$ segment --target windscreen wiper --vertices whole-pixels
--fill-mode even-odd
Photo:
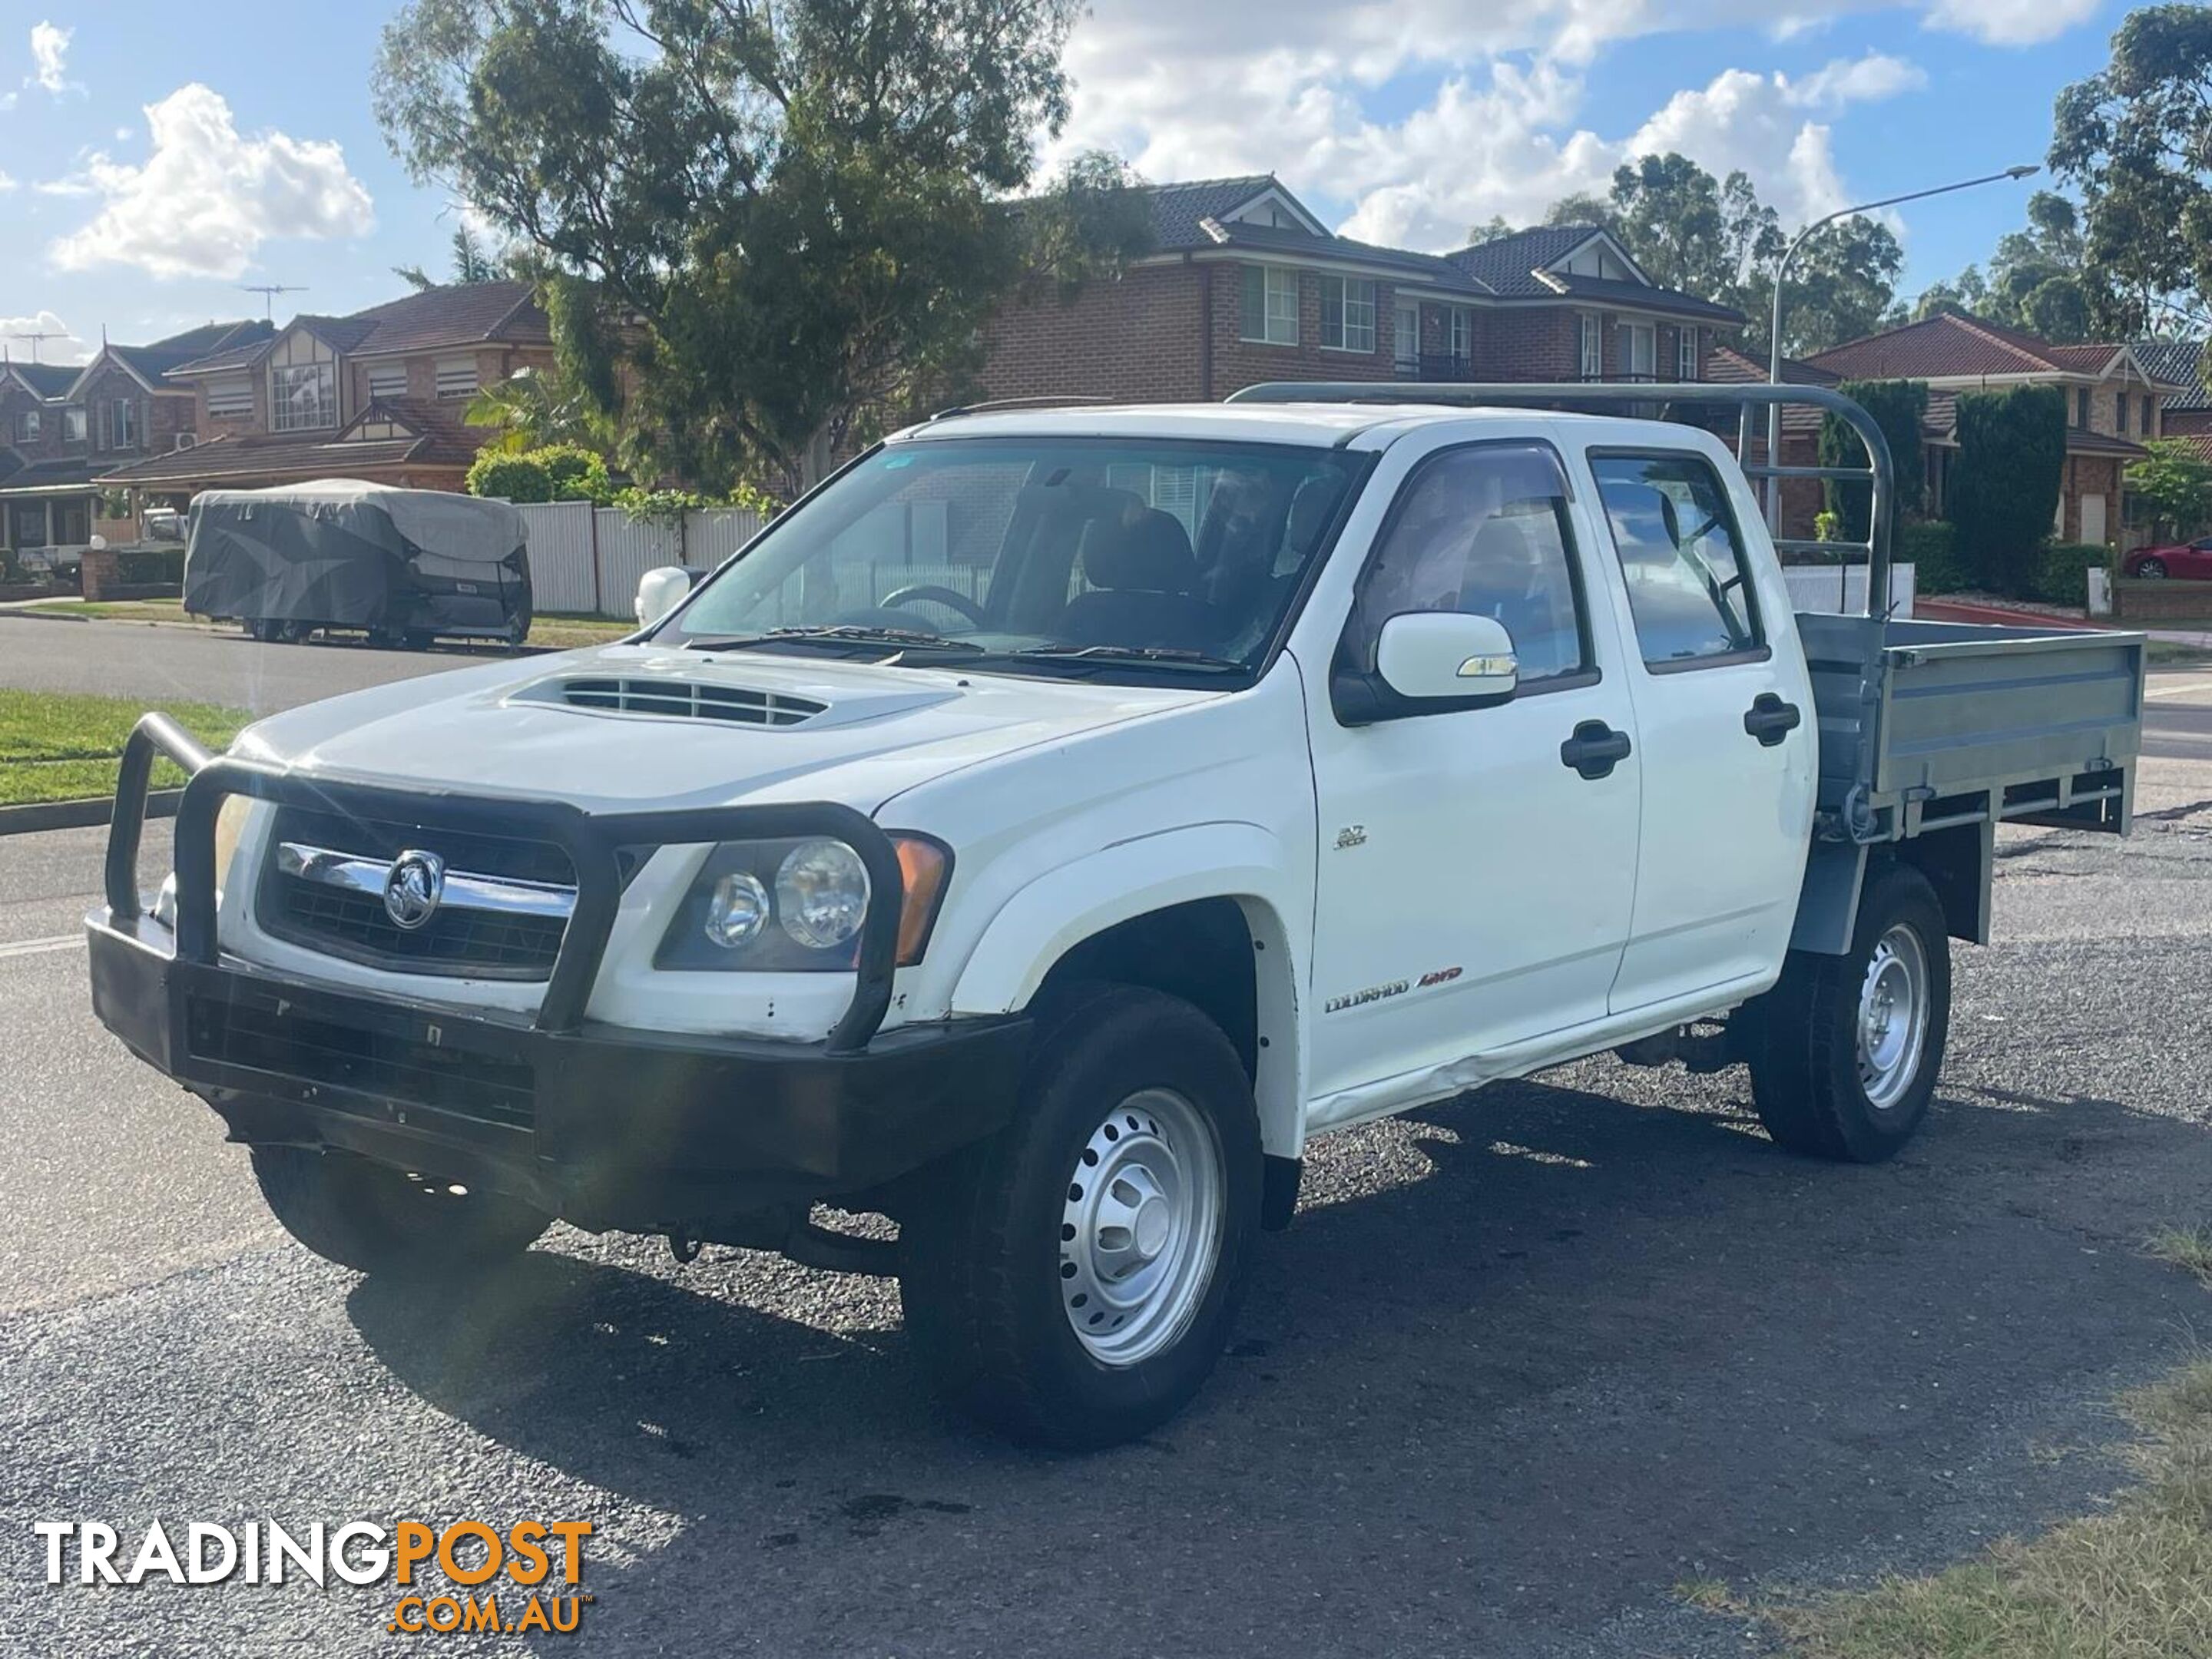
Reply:
[[[882,646],[901,650],[949,651],[965,655],[981,655],[986,648],[971,641],[956,640],[924,630],[854,624],[828,624],[780,627],[750,635],[703,635],[686,639],[684,648],[689,650],[715,651],[788,644],[823,643],[836,646]]]
[[[1249,672],[1248,665],[1200,652],[1176,647],[1105,644],[1084,645],[1049,644],[1004,653],[1014,659],[1042,659],[1125,664],[1138,663],[1212,672]]]

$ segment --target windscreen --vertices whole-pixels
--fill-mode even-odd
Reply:
[[[1149,660],[1248,667],[1257,665],[1332,529],[1364,462],[1339,451],[1288,447],[1109,439],[988,438],[894,444],[864,459],[778,525],[698,595],[660,636],[667,641],[769,647],[908,640],[923,660],[934,650],[1041,672],[1065,664]]]

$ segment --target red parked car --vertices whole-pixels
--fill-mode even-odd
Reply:
[[[2189,543],[2142,548],[2125,556],[2121,571],[2124,576],[2138,578],[2184,578],[2212,579],[2212,536]]]

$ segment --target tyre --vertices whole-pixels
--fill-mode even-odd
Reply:
[[[252,638],[260,642],[273,642],[278,638],[279,623],[270,619],[252,618],[244,620],[245,629]]]
[[[1917,1132],[1932,1097],[1944,1054],[1951,995],[1948,935],[1940,906],[1926,878],[1909,866],[1869,869],[1861,900],[1850,953],[1838,957],[1793,952],[1777,988],[1754,1005],[1751,1073],[1756,1110],[1773,1140],[1790,1151],[1830,1158],[1872,1164],[1893,1156]]]
[[[408,1175],[345,1152],[285,1146],[257,1146],[251,1152],[255,1175],[272,1213],[295,1240],[330,1261],[371,1274],[423,1278],[473,1272],[520,1254],[544,1232],[552,1218],[511,1198],[486,1192],[459,1192],[446,1181]]]
[[[2163,561],[2156,558],[2148,558],[2140,562],[2135,568],[2134,574],[2139,579],[2162,579],[2167,575],[2167,568]]]
[[[1142,1435],[1175,1414],[1197,1393],[1221,1354],[1244,1286],[1258,1228],[1263,1158],[1250,1083],[1228,1038],[1190,1003],[1151,989],[1097,986],[1072,995],[1039,1024],[1015,1122],[995,1136],[927,1173],[902,1219],[902,1293],[911,1342],[940,1394],[972,1417],[1021,1441],[1073,1449],[1103,1447]]]

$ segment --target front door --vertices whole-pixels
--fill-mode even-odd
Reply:
[[[2085,544],[2101,545],[2106,539],[2106,496],[2100,493],[2083,494],[2080,500],[2081,542]]]
[[[1400,379],[1410,380],[1419,378],[1419,308],[1417,302],[1401,300],[1395,305],[1395,353],[1396,372]]]
[[[1631,919],[1642,761],[1606,589],[1589,579],[1560,461],[1547,445],[1520,442],[1447,447],[1419,463],[1401,487],[1361,580],[1339,655],[1348,678],[1371,691],[1376,635],[1387,617],[1407,611],[1468,610],[1494,617],[1515,639],[1522,684],[1510,702],[1481,708],[1334,696],[1329,663],[1304,663],[1320,823],[1309,1083],[1321,1124],[1366,1115],[1480,1081],[1484,1054],[1603,1017]]]
[[[1618,1015],[1711,989],[1770,976],[1787,951],[1808,845],[1818,736],[1808,675],[1786,617],[1787,593],[1778,580],[1759,593],[1740,526],[1757,515],[1747,493],[1732,496],[1711,458],[1692,451],[1590,452],[1588,459],[1615,558],[1608,576],[1620,591],[1638,661],[1628,670],[1644,763],[1643,825],[1632,930],[1608,1006]]]

